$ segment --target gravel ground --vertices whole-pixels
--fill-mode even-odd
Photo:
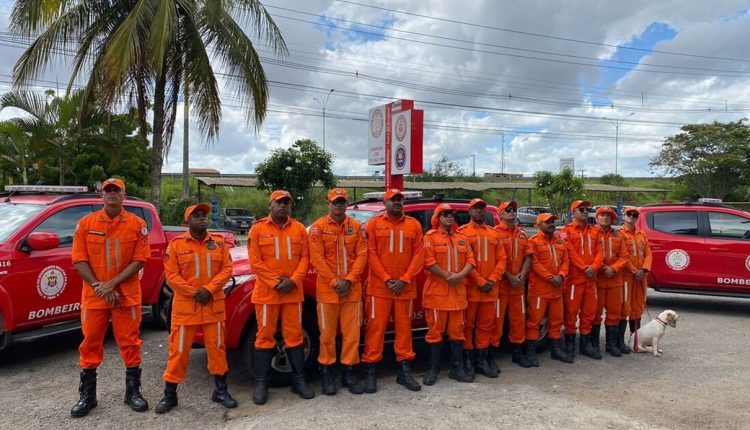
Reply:
[[[176,429],[197,428],[389,428],[412,429],[454,428],[585,429],[749,429],[750,425],[747,401],[750,390],[750,363],[747,359],[749,300],[672,295],[653,293],[648,300],[651,317],[667,307],[680,313],[678,328],[669,328],[663,340],[664,356],[659,358],[646,354],[632,354],[619,359],[606,356],[600,362],[577,356],[576,363],[569,365],[550,360],[547,352],[541,355],[541,368],[523,369],[510,363],[508,355],[500,356],[502,374],[495,381],[479,376],[474,384],[460,384],[448,379],[445,365],[437,384],[412,394],[394,383],[396,369],[389,357],[380,370],[379,391],[376,395],[353,396],[344,390],[331,397],[321,395],[318,381],[311,383],[319,396],[309,402],[299,399],[285,388],[272,388],[268,405],[258,407],[251,402],[252,383],[240,368],[239,353],[230,352],[230,390],[241,405],[229,411],[209,401],[213,382],[205,370],[206,352],[194,349],[187,381],[179,386],[179,406],[166,416],[157,416],[152,412],[162,393],[161,375],[166,359],[166,332],[144,325],[144,393],[152,409],[145,413],[133,413],[121,402],[124,389],[124,370],[113,340],[108,340],[105,362],[99,370],[98,391],[99,406],[86,418],[71,419],[68,412],[77,399],[77,347],[81,336],[69,335],[27,345],[17,345],[0,353],[0,380],[1,428],[144,428]],[[425,355],[418,357],[417,373],[420,379],[425,369]]]

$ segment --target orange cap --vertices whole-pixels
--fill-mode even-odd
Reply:
[[[625,214],[632,212],[635,212],[636,214],[640,214],[640,212],[638,208],[634,207],[628,207],[630,208],[626,208],[624,211]]]
[[[291,200],[292,198],[291,194],[289,192],[282,190],[276,190],[271,193],[269,200],[269,203],[278,200],[282,199],[287,198]]]
[[[577,200],[572,203],[570,207],[570,211],[572,212],[579,208],[581,206],[585,206],[590,207],[591,205],[589,201],[581,200]]]
[[[551,221],[557,220],[559,218],[557,216],[551,213],[542,213],[537,216],[536,221],[536,225],[540,225],[542,222]]]
[[[616,219],[617,215],[615,211],[609,206],[601,206],[596,210],[595,215],[605,214],[610,214],[612,220]]]
[[[497,205],[498,212],[503,212],[506,208],[510,206],[517,209],[517,205],[516,201],[510,200],[512,201],[505,201],[507,202],[499,201],[498,203],[498,207]]]
[[[327,197],[328,201],[331,202],[335,200],[343,198],[343,199],[347,199],[347,193],[346,189],[340,188],[335,188],[333,189],[332,189],[328,192]]]
[[[486,202],[483,199],[479,198],[475,198],[470,201],[468,207],[470,210],[473,206],[477,205],[481,205],[486,206]]]
[[[442,203],[437,206],[434,210],[431,220],[431,225],[433,229],[437,229],[439,221],[440,214],[444,212],[451,212],[455,213],[455,209],[453,209],[450,205],[446,203]],[[452,229],[456,230],[458,226],[454,223],[452,226]]]
[[[125,191],[125,185],[123,180],[118,178],[109,178],[102,183],[102,190],[107,186],[113,186],[111,185],[118,187],[120,190]]]
[[[197,210],[201,210],[203,211],[208,215],[210,212],[210,206],[204,203],[200,203],[198,204],[187,207],[184,213],[184,220],[187,221],[192,213]]]
[[[384,197],[384,201],[389,200],[398,195],[402,196],[402,198],[404,197],[403,193],[398,189],[393,188],[386,191]]]

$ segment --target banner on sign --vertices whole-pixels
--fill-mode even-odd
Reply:
[[[411,174],[411,110],[408,111],[392,114],[391,167],[392,174]]]
[[[384,165],[386,162],[386,111],[385,106],[379,106],[369,111],[368,155],[368,165]]]

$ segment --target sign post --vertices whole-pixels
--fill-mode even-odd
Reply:
[[[415,110],[413,100],[399,100],[370,110],[368,146],[368,165],[385,165],[385,189],[397,188],[403,191],[405,174],[418,174],[423,172],[423,128],[424,114],[423,110]]]

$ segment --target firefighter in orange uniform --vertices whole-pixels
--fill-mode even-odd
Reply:
[[[629,255],[624,237],[617,231],[612,228],[612,224],[617,216],[614,210],[608,206],[602,206],[597,209],[596,214],[597,226],[599,233],[603,258],[603,265],[597,276],[597,309],[593,325],[591,339],[593,344],[598,350],[599,338],[599,330],[602,320],[602,311],[606,310],[605,328],[606,350],[609,354],[615,357],[620,357],[622,353],[629,354],[629,349],[624,343],[618,342],[617,336],[622,304],[623,282],[622,273],[629,260]]]
[[[141,319],[141,288],[138,274],[150,257],[151,252],[148,240],[148,231],[145,221],[123,209],[123,202],[126,197],[125,184],[121,179],[111,178],[102,183],[103,209],[81,218],[74,233],[72,248],[72,262],[83,281],[81,309],[81,324],[84,338],[79,348],[80,355],[79,364],[81,368],[79,392],[80,398],[71,411],[72,417],[81,417],[97,406],[96,391],[96,370],[103,360],[105,335],[111,318],[113,333],[126,369],[126,389],[124,402],[135,411],[142,412],[148,410],[148,404],[141,394],[141,341],[139,331]]]
[[[516,201],[507,201],[498,203],[498,212],[501,222],[495,229],[499,234],[506,254],[506,267],[499,285],[496,318],[496,325],[491,340],[491,344],[495,349],[499,348],[500,342],[504,328],[504,322],[507,311],[509,321],[508,338],[512,346],[512,361],[522,367],[527,368],[532,366],[523,352],[522,347],[525,341],[526,312],[525,295],[525,284],[531,265],[531,256],[527,255],[528,237],[525,231],[516,225],[517,205]]]
[[[449,377],[460,382],[473,382],[473,378],[466,371],[463,352],[464,336],[464,313],[467,306],[466,277],[473,270],[475,263],[468,238],[458,231],[454,219],[455,210],[448,204],[443,203],[437,206],[431,219],[432,228],[424,237],[424,245],[426,276],[423,292],[423,304],[428,327],[428,331],[425,340],[430,346],[430,363],[428,371],[423,380],[424,385],[432,386],[436,382],[440,367],[440,361],[444,334],[448,334],[450,348],[451,364]]]
[[[276,353],[276,345],[275,334],[280,320],[282,333],[286,355],[292,368],[292,378],[291,391],[306,399],[314,398],[314,392],[306,385],[304,368],[305,362],[302,331],[303,291],[303,281],[309,268],[308,239],[306,230],[303,224],[291,218],[292,197],[288,191],[276,190],[271,193],[269,200],[270,215],[257,221],[250,230],[248,245],[249,263],[256,276],[256,283],[252,295],[258,330],[254,346],[255,387],[252,401],[259,405],[266,403],[268,394],[269,374],[272,359]]]
[[[528,296],[529,304],[529,315],[526,327],[527,349],[528,360],[535,366],[539,366],[536,357],[536,341],[539,335],[539,324],[546,313],[548,317],[548,336],[552,343],[551,350],[551,358],[568,363],[572,363],[572,359],[568,355],[560,338],[560,333],[563,323],[563,309],[562,288],[569,269],[569,261],[564,240],[555,236],[555,221],[557,217],[549,213],[544,213],[537,216],[536,224],[540,232],[530,238],[527,253],[532,256],[531,271]]]
[[[361,278],[367,263],[367,243],[361,223],[346,215],[347,203],[347,190],[336,188],[329,191],[327,195],[329,214],[322,217],[310,226],[309,235],[310,260],[317,272],[316,294],[318,310],[318,323],[320,331],[320,350],[318,358],[320,369],[322,390],[325,395],[333,395],[337,392],[334,376],[330,369],[337,359],[336,342],[337,328],[341,326],[342,341],[341,364],[343,364],[342,385],[354,394],[363,394],[363,388],[358,380],[354,368],[359,362],[359,352],[360,330],[362,318],[362,291]]]
[[[197,330],[201,328],[208,357],[208,370],[214,376],[215,388],[210,399],[227,408],[234,408],[238,405],[227,390],[227,375],[228,369],[224,342],[226,317],[224,287],[232,274],[232,263],[229,251],[222,237],[212,235],[207,231],[210,208],[207,204],[190,205],[184,212],[184,220],[188,223],[189,231],[171,240],[166,253],[164,267],[167,284],[174,292],[172,305],[168,363],[163,376],[165,383],[164,398],[154,407],[157,414],[168,412],[178,404],[177,385],[185,379],[192,342]]]
[[[589,201],[576,200],[569,206],[574,220],[563,228],[559,236],[566,241],[570,264],[569,274],[565,281],[564,290],[565,327],[564,331],[566,349],[571,359],[574,359],[575,350],[576,325],[579,320],[580,342],[580,353],[594,359],[602,359],[599,351],[593,347],[590,336],[597,307],[596,274],[603,266],[599,230],[594,226],[589,224],[588,209],[590,205]],[[594,335],[598,338],[598,332]]]
[[[490,341],[496,326],[496,315],[498,311],[498,287],[505,271],[507,260],[503,244],[497,231],[486,225],[486,202],[478,197],[469,202],[470,222],[459,227],[458,231],[466,236],[471,246],[475,260],[475,269],[472,270],[466,283],[468,305],[466,312],[464,335],[464,359],[469,376],[473,379],[475,371],[491,378],[497,377],[500,371],[489,349]],[[476,337],[473,336],[476,329]]]
[[[629,253],[629,262],[623,273],[623,306],[618,329],[618,338],[624,342],[625,328],[625,316],[629,317],[630,332],[634,333],[640,326],[640,321],[644,310],[648,285],[647,278],[652,266],[652,256],[648,240],[645,233],[641,230],[636,228],[635,224],[640,214],[638,209],[630,208],[625,211],[624,224],[619,233],[624,237]]]
[[[388,189],[384,195],[385,211],[368,220],[365,226],[368,243],[368,264],[369,270],[366,293],[366,311],[365,344],[362,362],[366,364],[364,393],[373,393],[377,392],[377,381],[376,364],[382,359],[385,334],[389,320],[393,316],[395,332],[394,350],[399,367],[396,382],[412,391],[419,391],[422,387],[413,377],[410,364],[415,358],[412,341],[411,319],[413,311],[413,301],[416,297],[417,291],[416,278],[424,270],[423,239],[422,225],[417,220],[403,214],[403,195],[399,189]]]

